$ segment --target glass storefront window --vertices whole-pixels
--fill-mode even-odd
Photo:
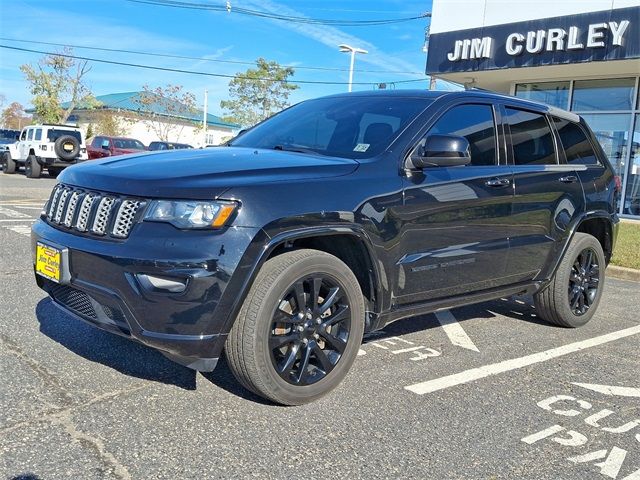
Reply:
[[[630,162],[626,184],[625,198],[623,204],[623,213],[631,215],[640,215],[640,114],[635,115],[635,127],[633,131],[633,135],[630,147],[631,149]]]
[[[624,176],[624,166],[629,137],[630,114],[584,114],[583,117],[595,134],[617,175]]]
[[[635,78],[619,78],[617,79],[591,80],[582,80],[574,82],[574,87],[571,111],[600,111],[623,110],[632,110],[634,96]]]
[[[516,85],[515,95],[521,98],[540,102],[560,108],[567,109],[569,96],[570,82],[565,81],[563,82],[545,82],[520,84]]]

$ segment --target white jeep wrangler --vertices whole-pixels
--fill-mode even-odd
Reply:
[[[19,165],[24,165],[26,176],[30,178],[39,178],[43,167],[47,169],[50,175],[55,178],[67,166],[84,161],[88,159],[84,136],[81,130],[75,126],[47,124],[31,125],[23,129],[18,141],[9,145],[7,150],[2,154],[1,163],[2,171],[8,174],[15,173]]]

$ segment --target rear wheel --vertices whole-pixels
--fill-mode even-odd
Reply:
[[[534,295],[534,300],[537,311],[541,317],[551,323],[562,326],[575,328],[586,324],[595,313],[601,297],[605,276],[605,257],[599,241],[593,236],[583,233],[576,233],[569,246],[561,262],[551,283],[542,291]]]
[[[16,172],[17,167],[16,163],[12,158],[9,152],[5,152],[0,159],[1,163],[2,172],[8,174],[12,174]]]
[[[267,261],[259,273],[246,299],[226,342],[226,354],[231,370],[242,385],[257,394],[275,402],[287,405],[297,405],[310,402],[328,393],[342,381],[354,361],[361,343],[364,327],[364,301],[357,279],[349,267],[336,257],[317,250],[299,250],[282,254]]]
[[[56,167],[48,167],[48,169],[47,169],[50,176],[56,179],[63,169],[64,168]]]
[[[25,165],[25,173],[26,177],[31,178],[39,178],[41,173],[41,166],[38,162],[35,155],[29,155],[26,160]]]

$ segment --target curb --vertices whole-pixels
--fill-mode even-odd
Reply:
[[[640,282],[640,270],[617,266],[613,265],[609,265],[606,270],[607,275],[614,278],[633,281]]]

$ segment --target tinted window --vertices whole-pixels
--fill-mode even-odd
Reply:
[[[471,165],[496,165],[496,139],[495,126],[492,107],[488,105],[461,105],[452,108],[440,117],[427,134],[445,134],[465,137],[470,144],[471,160]]]
[[[36,129],[35,131],[35,135],[34,139],[37,141],[41,140],[42,136],[42,129]]]
[[[82,142],[81,135],[79,131],[72,130],[58,129],[50,129],[47,134],[48,140],[51,142],[55,142],[59,137],[68,135],[74,137],[79,141],[77,142]]]
[[[20,139],[23,141],[26,140],[27,130],[24,130],[21,135]]]
[[[34,131],[33,129],[29,129],[27,134],[27,138],[28,140],[32,140],[33,139],[33,135]]]
[[[599,164],[595,153],[585,133],[579,125],[563,119],[554,118],[554,122],[558,131],[565,152],[567,163],[572,164],[597,165]]]
[[[511,139],[515,165],[541,164],[557,164],[552,135],[551,131],[545,116],[540,114],[511,108],[506,108],[507,118],[511,133]]]
[[[91,143],[92,147],[100,148],[102,143],[102,137],[94,137]]]
[[[320,154],[352,158],[367,158],[380,153],[389,146],[396,134],[400,131],[431,103],[432,99],[383,96],[354,96],[330,97],[306,101],[292,107],[274,116],[231,141],[229,145],[242,147],[272,149],[311,150]]]

